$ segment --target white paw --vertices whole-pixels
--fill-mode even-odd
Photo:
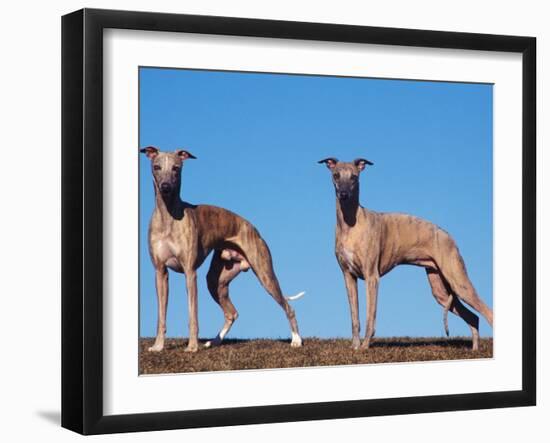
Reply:
[[[291,347],[301,347],[302,345],[302,340],[300,336],[298,335],[292,334],[293,336],[292,335]]]
[[[152,352],[159,352],[163,350],[163,344],[155,344],[147,349],[149,350],[147,351]]]
[[[222,340],[221,340],[217,338],[206,342],[204,346],[207,348],[214,347],[220,345]]]
[[[292,339],[291,342],[291,347],[301,347],[302,345],[302,340],[298,333],[291,332]]]

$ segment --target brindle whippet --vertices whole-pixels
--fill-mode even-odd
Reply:
[[[212,297],[220,305],[226,321],[216,338],[206,343],[207,347],[220,344],[236,319],[238,314],[229,297],[228,285],[238,274],[251,268],[265,289],[284,310],[290,325],[292,336],[291,346],[298,347],[302,344],[294,311],[287,302],[300,297],[303,293],[290,297],[284,297],[273,269],[272,260],[269,248],[253,225],[241,217],[225,209],[208,205],[192,205],[180,200],[181,172],[184,160],[197,158],[185,150],[179,149],[172,153],[162,152],[156,147],[150,146],[139,150],[151,160],[156,203],[149,227],[149,250],[156,273],[156,287],[158,303],[158,318],[156,339],[149,351],[159,351],[163,350],[166,331],[166,315],[168,296],[168,269],[185,274],[188,298],[189,322],[189,341],[186,351],[193,352],[198,350],[197,292],[196,271],[213,249],[212,261],[207,276],[207,285]]]
[[[469,324],[472,334],[472,350],[479,349],[479,318],[462,304],[461,300],[482,314],[492,327],[493,311],[480,299],[467,274],[464,262],[452,237],[441,228],[423,219],[409,215],[396,213],[377,213],[359,205],[359,176],[366,166],[374,164],[366,159],[359,158],[352,162],[340,162],[333,157],[318,161],[325,164],[331,172],[336,194],[336,238],[335,253],[344,276],[350,307],[352,323],[352,348],[357,349],[360,344],[359,334],[360,328],[358,309],[357,278],[365,279],[367,289],[367,324],[365,338],[360,347],[368,349],[375,332],[375,325],[379,279],[399,264],[408,264],[424,267],[434,296],[443,307],[445,328],[448,336],[447,315],[448,309]]]

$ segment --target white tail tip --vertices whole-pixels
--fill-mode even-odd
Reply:
[[[296,300],[300,298],[305,295],[306,292],[304,291],[301,292],[293,296],[290,296],[286,297],[287,300],[292,301]]]

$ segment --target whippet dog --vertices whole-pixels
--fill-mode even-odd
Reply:
[[[188,299],[189,323],[189,341],[185,351],[194,352],[198,351],[197,284],[197,270],[212,251],[214,252],[207,278],[209,293],[224,312],[225,322],[216,338],[206,343],[206,347],[220,344],[236,319],[238,314],[229,297],[228,285],[238,274],[251,268],[264,288],[284,310],[290,325],[292,337],[291,347],[302,346],[294,311],[287,301],[299,298],[303,293],[290,297],[284,297],[274,272],[270,250],[254,226],[243,218],[225,209],[208,205],[193,205],[180,200],[181,174],[185,160],[197,158],[185,150],[179,149],[174,152],[161,152],[157,147],[149,146],[139,150],[150,159],[155,193],[156,205],[149,225],[149,251],[155,269],[158,306],[157,338],[148,351],[157,352],[163,350],[166,331],[166,315],[168,296],[168,269],[185,274]]]
[[[344,276],[351,313],[352,327],[352,346],[355,350],[360,346],[357,283],[358,278],[365,280],[367,291],[367,324],[365,338],[360,347],[368,348],[375,333],[375,327],[379,279],[399,264],[408,264],[424,267],[435,299],[443,306],[445,327],[448,336],[447,315],[448,310],[460,317],[469,325],[472,335],[472,350],[479,350],[479,318],[462,304],[461,300],[482,314],[492,327],[493,321],[493,312],[479,297],[467,274],[464,262],[453,239],[446,231],[427,221],[407,214],[391,213],[377,213],[359,205],[359,176],[366,166],[374,163],[362,158],[349,162],[340,162],[333,157],[318,161],[326,165],[331,172],[336,194],[336,235],[335,254]]]

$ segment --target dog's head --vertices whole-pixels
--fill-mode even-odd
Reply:
[[[337,198],[341,201],[345,201],[358,192],[359,184],[359,175],[364,170],[366,165],[373,165],[372,162],[363,158],[358,158],[351,162],[341,162],[334,158],[327,158],[317,162],[326,164],[327,168],[331,171],[332,179],[335,189]]]
[[[183,149],[178,149],[173,152],[163,152],[153,146],[149,146],[139,150],[143,153],[150,159],[154,181],[156,188],[164,197],[168,197],[179,191],[181,180],[181,172],[184,161],[188,159],[197,159],[191,153]]]

